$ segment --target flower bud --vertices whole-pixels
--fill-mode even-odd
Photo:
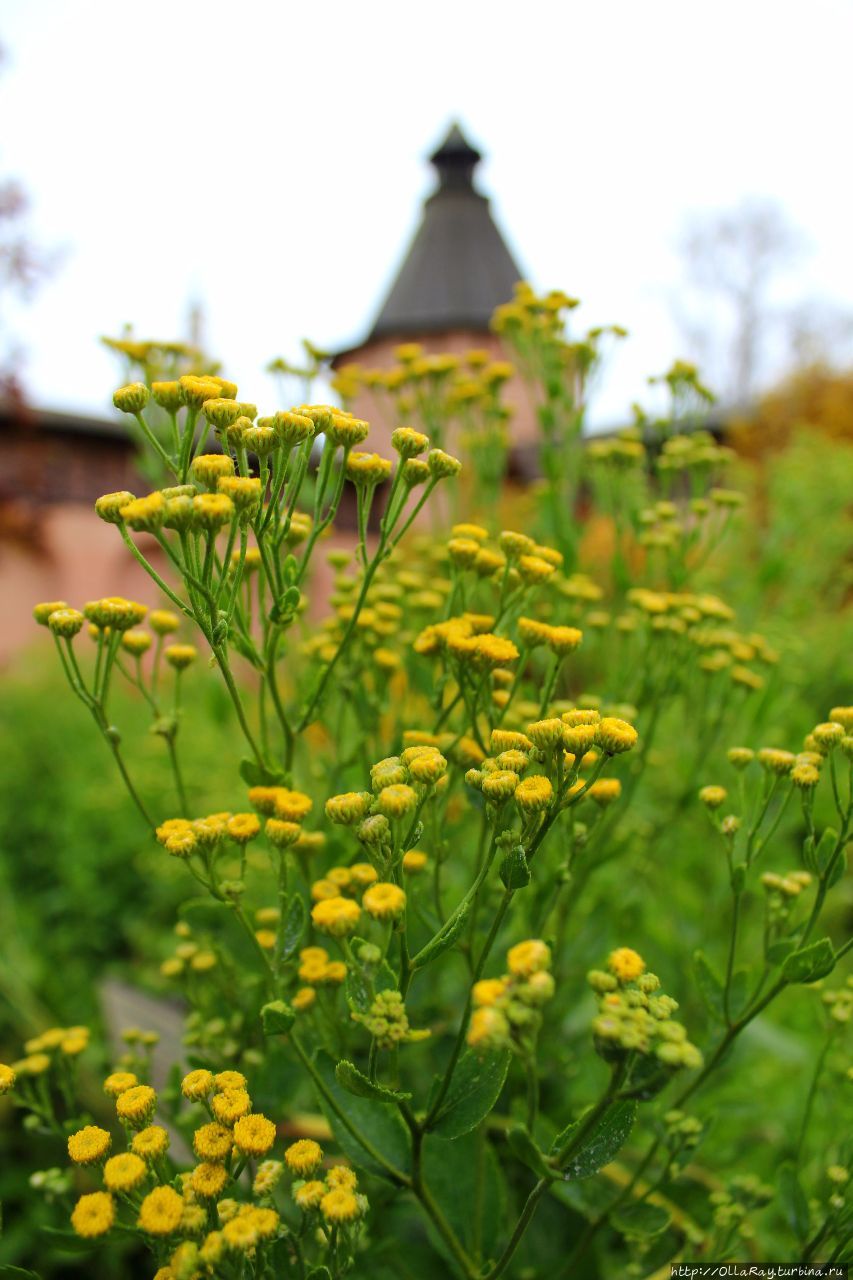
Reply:
[[[429,437],[409,427],[400,427],[393,432],[391,438],[392,446],[404,460],[413,458],[429,449]]]
[[[121,510],[135,501],[135,495],[127,491],[120,491],[104,495],[98,498],[95,503],[95,510],[99,517],[107,523],[119,525],[122,521]]]
[[[174,669],[180,671],[185,669],[195,661],[198,655],[198,650],[191,644],[175,644],[167,647],[164,652],[165,659]]]
[[[59,608],[51,612],[48,618],[48,626],[53,634],[63,638],[70,639],[77,635],[83,626],[85,619],[83,614],[74,608]]]
[[[157,404],[169,413],[174,414],[185,404],[183,389],[179,381],[158,381],[152,383],[151,390],[152,397]]]
[[[431,449],[427,457],[427,462],[431,476],[436,480],[453,477],[457,475],[462,469],[462,463],[456,458],[439,449]]]
[[[193,500],[193,510],[194,526],[215,533],[235,516],[235,508],[231,498],[224,494],[205,493],[197,496]]]
[[[119,516],[132,530],[154,532],[162,526],[166,511],[166,504],[160,491],[155,491],[143,497],[133,499],[120,509]]]
[[[116,408],[123,412],[135,415],[141,413],[148,403],[149,399],[149,391],[145,384],[137,382],[125,386],[116,390],[113,396],[113,403]]]
[[[615,717],[604,717],[597,726],[597,742],[607,754],[617,754],[631,750],[636,744],[638,737],[637,730],[626,721]]]

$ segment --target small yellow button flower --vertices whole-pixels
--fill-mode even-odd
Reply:
[[[111,1145],[111,1136],[109,1132],[97,1126],[87,1125],[69,1137],[67,1143],[68,1155],[74,1164],[86,1165],[99,1163],[107,1154]]]
[[[234,1218],[225,1225],[222,1232],[223,1239],[227,1247],[238,1252],[247,1253],[254,1249],[259,1239],[257,1228],[249,1213]]]
[[[301,1210],[306,1211],[317,1209],[327,1192],[326,1184],[322,1181],[314,1180],[304,1183],[300,1186],[294,1187],[293,1194],[294,1201]]]
[[[167,1151],[169,1144],[169,1134],[162,1126],[152,1125],[141,1130],[134,1135],[131,1141],[131,1150],[145,1160],[150,1161],[158,1159]]]
[[[316,1001],[316,992],[314,988],[310,986],[306,986],[297,990],[292,998],[291,1003],[292,1007],[299,1012],[303,1012],[311,1008]]]
[[[136,1085],[120,1094],[116,1100],[116,1111],[119,1118],[135,1128],[142,1128],[151,1117],[156,1103],[156,1094],[153,1088],[147,1085]]]
[[[587,793],[592,800],[603,808],[616,801],[621,795],[622,786],[619,779],[602,778],[597,780],[587,789]]]
[[[333,1189],[324,1195],[320,1203],[320,1210],[327,1222],[334,1224],[350,1222],[357,1218],[360,1213],[359,1203],[355,1195],[350,1191],[343,1189]]]
[[[218,1163],[202,1162],[193,1170],[190,1180],[190,1185],[195,1194],[206,1199],[218,1198],[228,1181],[228,1174],[224,1166]]]
[[[394,883],[377,883],[368,888],[363,895],[362,904],[364,908],[375,920],[392,920],[401,916],[406,906],[406,893]]]
[[[233,1136],[235,1145],[239,1151],[246,1155],[256,1157],[266,1155],[273,1145],[276,1134],[276,1125],[264,1116],[259,1113],[245,1116],[238,1120],[234,1126]]]
[[[511,973],[520,976],[528,976],[538,971],[546,969],[550,966],[551,958],[550,948],[542,941],[538,939],[530,939],[517,944],[511,948],[507,954],[507,964]]]
[[[106,1234],[113,1225],[115,1218],[115,1210],[112,1196],[107,1192],[100,1191],[80,1196],[71,1215],[71,1224],[76,1234],[84,1238],[93,1238]]]
[[[343,1189],[353,1191],[357,1188],[357,1176],[355,1172],[350,1166],[342,1164],[336,1164],[329,1169],[326,1179],[327,1186],[331,1189]]]
[[[617,754],[630,750],[636,745],[638,738],[637,730],[626,721],[615,717],[604,717],[597,725],[597,743],[608,754]]]
[[[630,982],[639,977],[645,970],[645,963],[640,955],[632,949],[623,947],[613,951],[608,958],[608,967],[620,982]]]
[[[230,1153],[233,1145],[232,1131],[216,1121],[202,1126],[193,1134],[193,1148],[196,1155],[203,1161],[217,1162],[224,1161]]]
[[[214,1089],[215,1085],[213,1073],[204,1069],[199,1069],[191,1072],[184,1077],[181,1083],[181,1091],[186,1098],[193,1101],[198,1101],[208,1096]]]
[[[541,812],[548,808],[553,795],[553,789],[549,780],[541,774],[521,780],[514,793],[514,801],[524,813],[534,813]],[[563,726],[559,722],[561,731]]]
[[[290,1145],[283,1155],[288,1167],[292,1172],[300,1177],[307,1178],[320,1166],[323,1158],[323,1151],[318,1143],[310,1139],[302,1139]]]
[[[244,845],[257,836],[260,830],[260,822],[255,814],[247,813],[233,815],[226,823],[227,836],[239,845]]]
[[[473,1003],[480,1008],[493,1005],[506,994],[506,985],[502,979],[483,979],[474,984],[471,993]]]
[[[317,903],[312,910],[312,920],[316,928],[335,937],[343,937],[353,933],[358,926],[361,915],[361,909],[358,902],[338,896]]]
[[[247,1079],[243,1074],[235,1070],[228,1069],[216,1074],[215,1079],[215,1085],[218,1091],[222,1091],[230,1089],[245,1089],[247,1086]]]
[[[275,816],[285,822],[300,823],[307,817],[313,806],[311,798],[302,792],[281,788],[277,793],[274,804]]]
[[[215,1094],[211,1103],[211,1107],[216,1119],[222,1124],[229,1126],[248,1114],[251,1108],[251,1100],[249,1094],[243,1089],[229,1089]]]
[[[117,1097],[122,1093],[135,1086],[139,1083],[137,1076],[134,1073],[125,1071],[113,1072],[104,1080],[103,1087],[105,1092],[112,1097]]]
[[[141,1203],[137,1222],[140,1230],[150,1235],[163,1236],[173,1234],[180,1228],[184,1210],[184,1199],[169,1186],[160,1186],[151,1191]]]
[[[148,1174],[148,1169],[143,1159],[129,1151],[112,1157],[106,1162],[103,1173],[105,1186],[111,1191],[126,1193],[133,1190],[141,1184]]]

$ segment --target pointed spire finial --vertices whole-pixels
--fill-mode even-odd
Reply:
[[[467,140],[458,122],[453,121],[443,141],[429,158],[438,173],[440,181],[439,188],[456,187],[472,188],[474,169],[482,158],[482,153]]]

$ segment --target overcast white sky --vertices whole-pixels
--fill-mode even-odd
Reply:
[[[96,339],[132,320],[139,336],[183,337],[191,299],[206,309],[208,344],[248,396],[271,410],[275,391],[261,368],[275,354],[295,355],[303,333],[322,345],[349,344],[364,334],[411,235],[432,175],[423,159],[455,116],[489,157],[479,176],[515,255],[536,287],[563,287],[584,298],[587,323],[619,321],[633,334],[612,365],[596,416],[611,420],[644,391],[644,380],[680,351],[667,300],[680,275],[673,245],[684,215],[697,208],[729,205],[747,195],[776,196],[813,245],[793,288],[852,304],[850,171],[852,6],[847,0],[586,0],[453,0],[288,3],[284,0],[145,0],[4,0],[0,39],[9,56],[0,83],[0,175],[19,177],[31,195],[30,230],[43,245],[65,250],[60,268],[14,321],[28,355],[26,381],[36,404],[106,411],[117,369]]]

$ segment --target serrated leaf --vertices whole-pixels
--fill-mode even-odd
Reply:
[[[354,967],[348,967],[344,988],[345,996],[349,1007],[352,1012],[365,1013],[369,1010],[372,1001],[369,983],[361,970]]]
[[[451,947],[465,927],[470,909],[470,903],[466,903],[450,921],[445,924],[411,961],[412,969],[420,968],[433,961]]]
[[[707,958],[702,951],[695,951],[694,956],[694,967],[697,984],[701,998],[711,1014],[720,1021],[725,1021],[724,1008],[724,993],[722,983],[713,971]]]
[[[367,1150],[342,1120],[339,1112],[370,1142],[371,1146],[395,1168],[403,1172],[409,1172],[411,1162],[409,1133],[396,1107],[384,1102],[354,1096],[340,1085],[335,1074],[335,1063],[322,1051],[316,1058],[316,1069],[325,1089],[336,1105],[338,1112],[330,1106],[327,1098],[318,1091],[318,1099],[340,1147],[356,1166],[389,1181],[393,1181],[388,1169]]]
[[[778,1168],[777,1181],[780,1204],[787,1220],[798,1240],[805,1240],[809,1232],[809,1214],[808,1203],[799,1181],[796,1168],[792,1161],[786,1161]]]
[[[590,1132],[585,1135],[579,1147],[570,1157],[561,1175],[566,1181],[589,1177],[613,1160],[630,1135],[639,1105],[633,1100],[614,1102],[604,1113]],[[585,1123],[583,1116],[563,1130],[554,1141],[551,1154],[555,1155],[570,1142],[573,1136],[581,1131]]]
[[[299,946],[303,935],[306,919],[306,911],[304,902],[300,894],[295,894],[288,905],[283,932],[281,957],[283,961],[288,960],[295,952]]]
[[[672,1215],[668,1210],[660,1206],[645,1202],[626,1205],[613,1211],[611,1218],[612,1225],[624,1236],[640,1239],[650,1239],[663,1233],[669,1225]]]
[[[465,1053],[458,1063],[447,1094],[440,1110],[430,1127],[430,1131],[446,1139],[459,1137],[475,1128],[493,1108],[502,1090],[508,1070],[511,1055],[509,1051],[494,1052],[481,1057],[470,1051]]]
[[[526,1127],[519,1125],[514,1125],[507,1131],[507,1140],[510,1148],[515,1157],[529,1168],[539,1177],[550,1177],[553,1172],[546,1163],[544,1155],[534,1141]]]
[[[823,938],[791,953],[785,960],[782,966],[782,979],[791,984],[808,984],[828,975],[835,966],[835,955],[833,946],[829,938]]]
[[[395,1104],[399,1101],[406,1101],[411,1099],[411,1093],[398,1092],[372,1081],[351,1062],[347,1060],[341,1060],[335,1068],[335,1075],[339,1084],[350,1093],[356,1096],[374,1099]]]

